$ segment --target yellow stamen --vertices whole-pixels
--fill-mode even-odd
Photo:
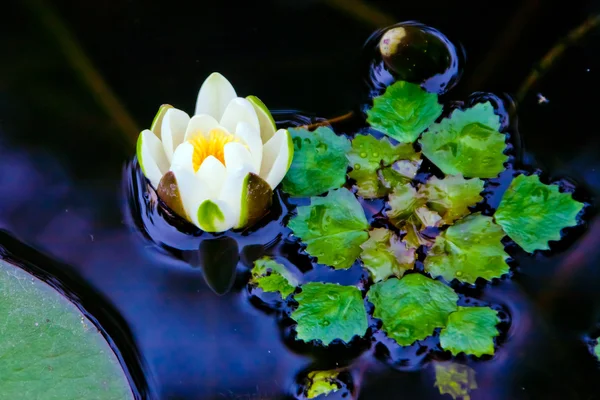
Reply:
[[[197,171],[205,159],[210,156],[214,156],[225,165],[224,154],[224,148],[227,143],[236,142],[241,142],[238,138],[222,129],[214,128],[206,135],[199,131],[194,134],[188,141],[194,146],[193,160],[192,158],[194,170]]]

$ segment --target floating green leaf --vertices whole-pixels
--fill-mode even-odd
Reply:
[[[437,362],[434,364],[435,372],[435,382],[434,386],[437,387],[441,394],[448,394],[454,399],[470,400],[470,392],[478,388],[476,381],[476,374],[474,370],[468,366],[451,362]]]
[[[430,279],[422,275],[413,273],[405,276],[401,279],[392,278],[373,285],[368,292],[368,299],[375,307],[373,317],[383,320],[383,330],[400,345],[404,346],[413,344],[417,340],[421,340],[432,334],[436,328],[444,327],[450,314],[457,310],[458,297],[452,289],[438,281]]]
[[[600,360],[600,341],[598,341],[596,345],[594,347],[594,353],[596,357]]]
[[[453,355],[457,355],[462,352],[479,357],[483,355],[494,355],[494,343],[493,338],[499,335],[496,325],[500,322],[496,311],[488,307],[458,307],[458,310],[449,316],[447,326],[440,332],[440,343],[443,348],[450,351]]]
[[[433,124],[420,140],[423,154],[428,158],[446,174],[451,175],[457,175],[461,174],[468,177],[493,178],[504,170],[504,164],[509,157],[503,154],[506,147],[505,135],[499,132],[500,120],[495,114],[492,104],[488,102],[478,104],[467,110],[455,110],[449,118],[445,118],[439,123]]]
[[[132,394],[125,376],[115,355],[97,328],[76,307],[48,285],[19,269],[0,260],[0,317],[3,322],[0,327],[0,397],[4,399],[36,399],[53,400],[76,399],[133,399]]]
[[[361,245],[362,249],[361,258],[365,267],[369,272],[374,282],[378,282],[393,276],[402,277],[407,270],[413,269],[415,261],[415,248],[406,248],[406,244],[401,241],[399,237],[389,230],[382,228],[378,228],[369,231],[369,239]]]
[[[390,190],[390,184],[381,179],[380,171],[384,171],[394,183],[398,182],[407,183],[413,178],[420,163],[420,153],[416,153],[411,144],[404,144],[394,145],[386,138],[379,140],[370,135],[357,135],[352,141],[352,148],[347,155],[352,170],[348,176],[356,181],[358,195],[367,198],[375,198],[385,196]],[[417,165],[411,171],[403,164],[398,164],[399,170],[394,169],[392,164],[401,159],[410,165]]]
[[[441,225],[442,219],[435,211],[431,211],[426,205],[427,201],[425,197],[409,184],[396,187],[393,192],[389,197],[389,203],[390,209],[385,212],[392,223],[397,227],[408,233],[404,239],[411,247],[416,248],[422,245],[428,245],[430,241],[421,235],[421,231],[428,227],[437,227]]]
[[[362,207],[354,195],[346,189],[332,190],[326,197],[311,197],[311,205],[298,207],[298,214],[289,222],[288,226],[307,246],[306,251],[312,256],[318,258],[318,262],[339,269],[349,268],[358,257],[361,251],[360,245],[368,239],[367,230],[369,226]]]
[[[401,142],[411,143],[441,115],[442,107],[438,102],[437,94],[427,92],[418,85],[403,81],[397,81],[386,89],[385,93],[381,96],[376,97],[373,101],[374,105],[367,113],[368,117],[367,121],[374,128]]]
[[[359,289],[353,286],[343,286],[335,284],[314,282],[310,282],[301,286],[302,292],[293,296],[300,306],[290,315],[297,323],[296,331],[299,339],[307,342],[313,340],[321,340],[325,346],[329,344],[334,340],[339,339],[348,342],[355,336],[363,336],[366,332],[368,326],[365,306]]]
[[[292,163],[283,181],[283,190],[293,196],[312,196],[321,194],[333,189],[342,187],[346,180],[347,163],[346,154],[350,149],[350,141],[346,138],[335,134],[330,128],[320,127],[313,132],[301,128],[289,129],[294,146],[294,155]]]
[[[513,240],[526,251],[531,253],[537,250],[549,250],[549,241],[561,239],[560,231],[564,228],[577,225],[577,216],[583,207],[582,203],[575,201],[569,193],[560,193],[557,185],[548,185],[541,183],[537,175],[526,176],[520,174],[511,183],[504,195],[494,217],[496,221]]]
[[[336,370],[332,370],[328,371],[313,371],[308,374],[307,393],[307,398],[312,399],[322,395],[326,395],[338,391],[341,387],[341,383],[338,379],[339,372]]]
[[[451,226],[437,237],[433,246],[429,251],[424,263],[425,270],[430,273],[432,277],[442,276],[446,281],[450,282],[455,278],[462,282],[474,284],[478,277],[488,280],[499,277],[509,272],[509,267],[505,260],[510,256],[504,251],[504,245],[500,242],[504,235],[502,229],[494,223],[492,217],[484,216],[478,213],[468,216]]]
[[[451,224],[455,221],[470,213],[468,207],[474,205],[483,199],[480,195],[484,188],[484,182],[477,178],[465,180],[461,175],[456,176],[446,176],[443,180],[436,177],[430,178],[421,190],[426,198],[428,207],[439,214],[445,224]]]
[[[294,276],[285,266],[268,257],[264,257],[255,261],[255,262],[251,272],[252,274],[251,283],[255,284],[265,292],[279,292],[284,300],[289,294],[293,293],[298,284],[298,280]]]

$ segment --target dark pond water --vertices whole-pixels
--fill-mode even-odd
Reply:
[[[600,186],[600,132],[597,126],[600,84],[600,30],[593,30],[575,44],[567,39],[568,33],[600,10],[598,0],[559,2],[528,0],[493,3],[467,0],[458,6],[442,1],[323,1],[277,0],[259,3],[124,1],[92,2],[25,0],[9,0],[2,13],[0,80],[0,244],[3,254],[18,261],[27,269],[54,282],[87,309],[114,342],[140,399],[287,399],[295,389],[297,380],[309,369],[352,364],[353,384],[362,399],[441,398],[434,386],[431,359],[445,359],[441,353],[397,348],[382,336],[327,352],[294,342],[288,320],[267,312],[248,296],[244,263],[265,252],[287,258],[306,273],[305,278],[353,284],[363,278],[359,268],[335,275],[297,254],[297,244],[280,240],[276,246],[262,246],[283,230],[278,222],[292,204],[283,198],[261,235],[244,238],[246,247],[231,291],[218,297],[203,277],[196,252],[167,251],[149,241],[136,229],[125,198],[137,129],[148,126],[159,104],[166,102],[191,110],[201,81],[212,71],[220,71],[232,81],[239,93],[257,94],[272,108],[291,111],[279,113],[279,120],[298,120],[296,109],[309,117],[334,117],[359,108],[366,102],[368,67],[361,47],[376,28],[400,21],[418,20],[442,31],[467,54],[461,79],[443,98],[445,102],[466,100],[471,93],[482,91],[517,100],[511,127],[515,168],[544,170],[543,178],[575,189],[575,198],[590,203],[583,225],[571,231],[549,251],[530,256],[513,246],[507,249],[514,259],[512,277],[474,288],[457,288],[463,300],[493,305],[507,316],[495,357],[483,360],[460,359],[476,370],[479,389],[472,393],[472,399],[600,399],[600,367],[587,348],[589,339],[600,334],[600,223],[594,218]],[[561,56],[539,63],[558,42],[563,44]],[[532,72],[539,78],[526,91],[522,86]],[[340,131],[349,132],[357,125],[339,124]],[[488,196],[491,205],[499,200],[498,194]],[[85,54],[71,44],[74,36]]]

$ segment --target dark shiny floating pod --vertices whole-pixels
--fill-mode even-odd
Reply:
[[[372,97],[381,94],[385,88],[398,80],[402,80],[419,84],[427,91],[442,94],[454,87],[461,77],[464,60],[464,55],[461,47],[457,48],[445,35],[435,29],[420,23],[410,21],[400,23],[377,31],[369,38],[365,45],[366,54],[369,59],[368,81]]]

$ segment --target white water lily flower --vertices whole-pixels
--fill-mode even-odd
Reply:
[[[271,204],[272,192],[281,181],[289,169],[293,155],[293,145],[289,132],[284,129],[276,130],[274,120],[265,105],[256,97],[239,98],[229,81],[220,74],[214,72],[203,83],[198,95],[195,113],[191,118],[185,112],[167,105],[161,107],[150,129],[140,133],[137,145],[137,158],[142,171],[163,200],[176,212],[206,232],[219,232],[234,228],[242,228],[257,220]]]

